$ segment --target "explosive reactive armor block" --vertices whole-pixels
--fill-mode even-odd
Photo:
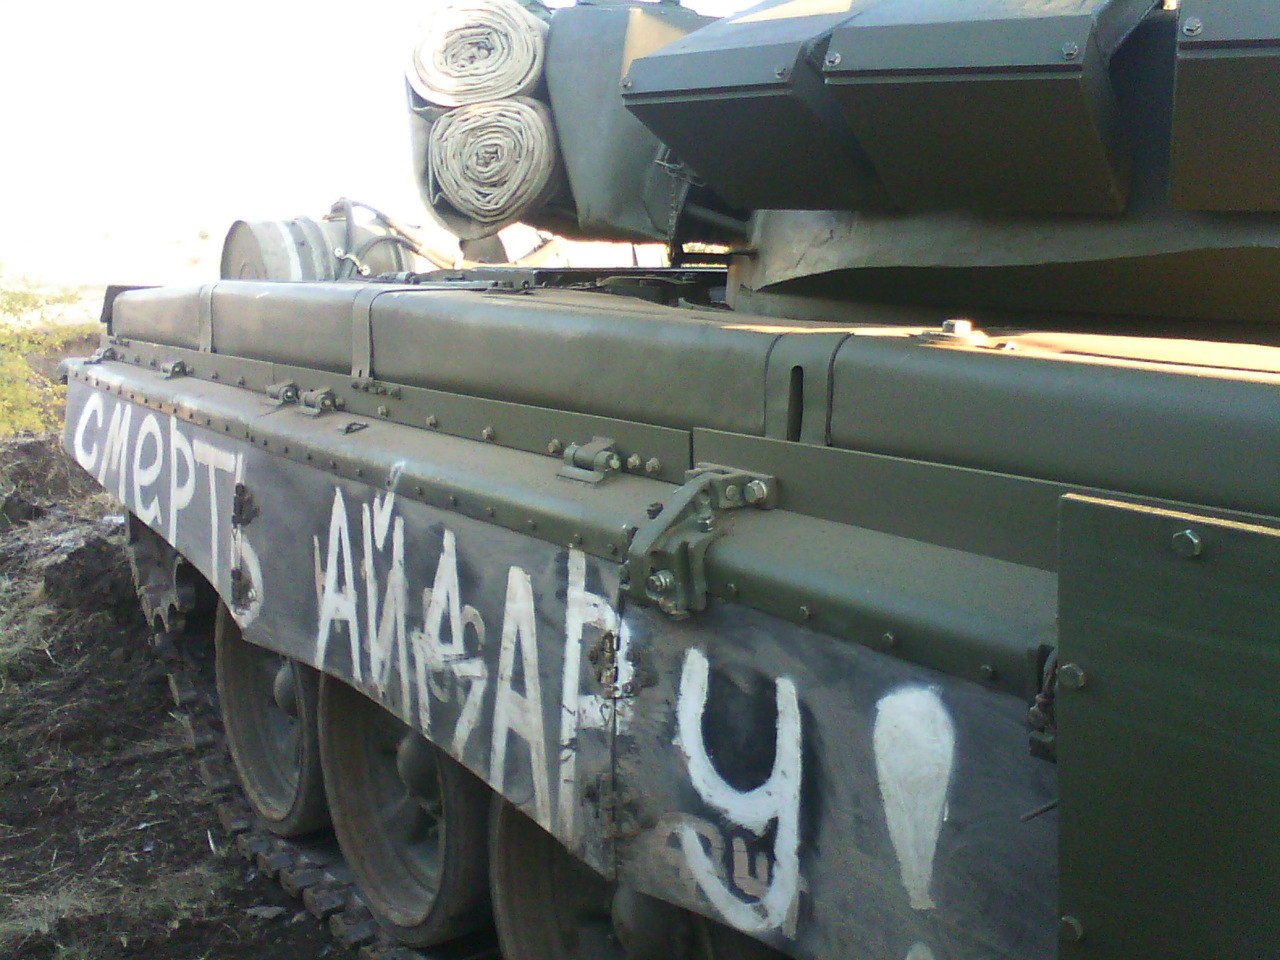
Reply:
[[[1214,211],[1280,211],[1280,5],[1246,0],[1185,0],[1180,16],[1172,161],[1172,203],[1186,209]]]
[[[884,0],[856,13],[833,31],[824,61],[824,72],[853,129],[897,204],[909,210],[945,208],[1046,213],[1120,213],[1127,199],[1127,161],[1117,129],[1109,72],[1110,57],[1154,5],[1152,0],[982,0],[962,4],[923,0]]]
[[[847,209],[887,205],[884,190],[821,79],[820,66],[826,36],[835,25],[874,0],[770,0],[740,14],[720,20],[632,64],[623,82],[626,105],[728,203],[745,209]]]

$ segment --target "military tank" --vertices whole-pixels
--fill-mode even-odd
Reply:
[[[332,829],[374,915],[400,943],[435,949],[490,923],[508,960],[792,957],[802,960],[1194,960],[1280,956],[1280,848],[1273,809],[1280,782],[1280,349],[1280,7],[1253,0],[775,0],[715,21],[667,3],[597,2],[551,11],[497,1],[450,6],[415,50],[406,88],[424,203],[457,237],[480,244],[515,219],[578,237],[666,244],[671,267],[591,269],[436,260],[398,223],[342,204],[325,219],[236,225],[219,281],[201,287],[112,290],[101,350],[68,366],[67,451],[130,511],[144,608],[162,631],[204,602],[217,610],[216,675],[226,737],[255,815],[283,837]]]

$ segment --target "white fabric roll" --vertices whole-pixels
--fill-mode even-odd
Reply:
[[[416,48],[407,75],[413,89],[425,100],[438,106],[453,107],[531,93],[541,79],[548,26],[513,0],[449,0],[430,18],[426,34]]]
[[[541,103],[523,96],[504,100],[468,105],[446,113],[433,124],[428,145],[428,171],[433,207],[440,198],[465,217],[487,227],[514,222],[545,197],[557,168],[555,137],[549,110]]]

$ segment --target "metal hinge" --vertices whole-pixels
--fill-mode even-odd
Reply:
[[[558,475],[563,478],[595,484],[620,471],[622,466],[622,458],[616,447],[615,441],[610,438],[596,436],[589,443],[583,444],[570,443],[565,450],[563,456],[563,465]]]
[[[280,406],[287,404],[299,402],[301,395],[299,385],[294,381],[290,380],[277,383],[269,384],[266,389],[266,393],[269,400],[273,405]]]
[[[341,408],[342,404],[331,389],[325,388],[319,388],[301,393],[299,397],[301,413],[317,417]]]
[[[249,525],[260,513],[251,493],[244,483],[236,483],[234,490],[232,505],[231,523],[233,527],[241,527]]]
[[[187,375],[188,371],[186,363],[180,359],[176,359],[163,363],[160,369],[165,379],[175,379]]]
[[[777,481],[774,477],[712,464],[700,464],[686,474],[686,482],[664,502],[656,503],[649,508],[650,523],[641,528],[632,542],[624,568],[628,595],[638,601],[655,604],[670,616],[681,617],[706,608],[708,587],[704,556],[712,541],[724,531],[726,513],[743,508],[772,509],[777,504]]]

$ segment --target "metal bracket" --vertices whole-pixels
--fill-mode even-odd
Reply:
[[[177,359],[163,363],[160,369],[165,379],[175,379],[187,375],[188,371],[186,363],[183,360]]]
[[[706,607],[708,587],[705,563],[706,550],[724,530],[724,514],[741,508],[772,509],[777,503],[777,480],[770,476],[712,464],[700,464],[686,473],[686,481],[666,501],[651,505],[649,513],[652,522],[641,529],[632,541],[625,567],[628,595],[637,601],[655,604],[671,617],[683,617]]]
[[[236,483],[234,490],[232,504],[231,523],[233,527],[240,527],[247,526],[259,515],[260,511],[255,502],[251,493],[244,483]]]
[[[602,481],[612,474],[621,470],[622,458],[616,447],[615,441],[610,438],[596,436],[587,444],[572,443],[565,450],[563,456],[563,465],[558,475],[563,478],[595,484]]]

